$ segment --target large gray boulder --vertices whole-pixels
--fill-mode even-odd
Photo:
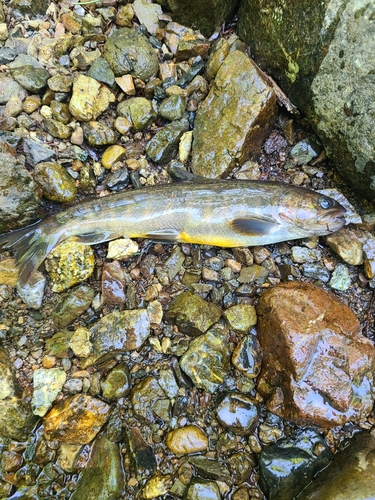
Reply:
[[[375,5],[367,0],[323,0],[317,3],[306,0],[242,0],[239,15],[239,34],[250,46],[254,60],[277,81],[290,98],[310,119],[322,141],[328,155],[335,163],[339,171],[352,187],[367,198],[375,199],[375,162],[374,155],[375,133],[375,57],[375,44],[374,27]]]

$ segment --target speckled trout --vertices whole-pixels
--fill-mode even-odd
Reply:
[[[207,180],[167,184],[131,190],[81,203],[30,226],[0,235],[0,247],[14,250],[19,267],[19,285],[25,285],[32,274],[56,246],[69,238],[75,237],[85,244],[92,245],[121,237],[142,238],[171,243],[181,242],[212,245],[222,247],[258,246],[317,235],[326,235],[343,227],[345,209],[335,200],[307,189],[276,182],[235,180]]]

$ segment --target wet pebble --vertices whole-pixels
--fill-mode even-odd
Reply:
[[[324,283],[328,283],[331,277],[331,273],[329,271],[324,265],[317,263],[306,263],[305,265],[304,263],[302,268],[304,276],[318,280]]]
[[[119,353],[136,349],[143,345],[150,333],[150,322],[156,323],[158,318],[154,317],[155,306],[152,302],[147,309],[139,309],[120,311],[114,311],[104,316],[90,327],[92,347],[92,355],[84,361],[85,367],[90,366],[96,363],[103,357],[111,357]]]
[[[62,203],[67,203],[72,201],[76,198],[77,190],[76,185],[74,180],[60,164],[53,162],[42,162],[35,166],[33,176],[34,180],[41,189],[45,197],[50,200]]]
[[[8,65],[10,69],[13,78],[23,87],[30,92],[37,93],[46,87],[50,75],[48,72],[40,62],[32,56],[24,54],[20,54]]]
[[[71,500],[90,500],[94,496],[96,500],[107,500],[113,498],[118,498],[124,490],[125,484],[124,471],[122,465],[122,458],[118,444],[109,439],[106,433],[97,438],[92,448],[88,463],[79,478],[75,492],[70,496]]]
[[[266,268],[256,264],[254,264],[247,267],[242,267],[238,279],[239,283],[253,283],[255,282],[259,284],[263,283],[268,276],[269,272]]]
[[[23,284],[17,283],[17,291],[20,296],[27,306],[33,309],[41,309],[43,300],[45,287],[46,283],[46,279],[40,271],[35,271],[27,283]]]
[[[348,268],[344,264],[338,263],[335,268],[333,272],[330,280],[328,284],[331,288],[338,290],[347,290],[351,285],[351,280]]]
[[[216,407],[216,415],[221,425],[235,434],[242,435],[249,434],[258,422],[259,415],[259,411],[257,403],[253,398],[237,393],[228,393]]]
[[[23,142],[24,149],[24,153],[26,157],[27,162],[34,166],[42,162],[46,162],[52,159],[56,155],[53,149],[47,145],[35,140],[29,138],[25,138]]]
[[[182,96],[178,95],[174,95],[166,99],[160,104],[159,108],[159,112],[160,116],[166,120],[171,121],[177,120],[181,119],[184,113],[185,109],[185,100]]]
[[[293,262],[300,263],[309,263],[319,261],[321,258],[321,252],[319,249],[303,247],[299,246],[292,246],[292,258]]]
[[[84,327],[78,327],[74,332],[72,336],[69,341],[69,346],[77,357],[81,357],[85,358],[89,356],[92,351],[92,344],[90,340],[91,335],[90,330]]]
[[[242,333],[247,333],[251,327],[255,325],[257,320],[255,308],[251,305],[245,304],[238,304],[227,309],[223,314],[227,322],[229,328]]]
[[[113,240],[109,242],[108,246],[108,250],[107,257],[109,259],[123,260],[127,260],[131,256],[139,252],[139,248],[138,244],[134,241],[130,239],[126,238],[121,239]]]
[[[162,388],[156,379],[150,376],[148,376],[132,388],[131,401],[135,415],[141,420],[147,423],[155,423],[158,418],[168,422],[170,419],[170,402]]]
[[[359,239],[357,233],[347,228],[343,228],[335,233],[326,236],[325,240],[328,246],[345,262],[350,265],[359,265],[363,263],[363,245]]]
[[[34,426],[37,418],[33,415],[30,404],[22,398],[22,389],[16,377],[16,375],[7,351],[2,347],[0,347],[0,435],[18,441],[22,441],[27,439],[29,434]]]
[[[158,497],[166,495],[169,491],[172,480],[171,479],[171,475],[157,475],[150,478],[146,483],[142,489],[141,494],[141,498],[147,500],[152,500]]]
[[[83,130],[84,136],[89,145],[94,146],[103,146],[110,145],[116,143],[118,137],[115,131],[103,122],[97,121],[88,121],[83,124]]]
[[[203,456],[197,456],[195,457],[190,457],[189,462],[193,465],[200,477],[217,480],[219,481],[230,482],[231,478],[230,473],[226,466],[222,465],[218,461],[210,459]]]
[[[86,444],[93,440],[110,415],[111,407],[102,401],[98,399],[88,395],[79,394],[66,398],[55,405],[44,418],[45,434],[46,438],[51,441],[56,440],[70,444]]]
[[[255,462],[254,458],[246,453],[240,451],[231,455],[230,455],[226,461],[226,465],[227,465],[230,471],[231,475],[231,482],[236,484],[240,484],[248,480],[250,475],[255,467]]]
[[[221,309],[213,303],[206,301],[196,294],[191,292],[183,292],[174,299],[165,315],[166,320],[171,323],[176,324],[183,333],[194,336],[205,332],[214,324],[218,321],[222,313]]]
[[[51,135],[56,138],[63,139],[68,139],[71,135],[71,128],[57,120],[50,118],[45,118],[44,121],[44,126],[47,132]]]
[[[113,70],[116,76],[121,76],[125,74],[131,74],[134,78],[138,78],[146,82],[156,75],[159,68],[158,58],[152,46],[145,36],[138,31],[124,27],[115,31],[108,37],[104,47],[103,55]]]
[[[208,447],[208,439],[205,433],[198,427],[194,425],[187,425],[187,426],[170,431],[167,435],[166,440],[166,444],[173,453],[177,455],[184,455],[206,450]]]
[[[261,369],[262,355],[262,351],[258,340],[255,335],[249,334],[242,338],[237,345],[232,356],[232,364],[246,377],[251,379],[257,377]]]
[[[293,165],[303,165],[307,164],[314,158],[318,155],[317,147],[311,143],[307,140],[302,140],[295,145],[291,150],[289,154],[289,158],[293,161]]]
[[[155,471],[157,465],[155,455],[152,446],[147,443],[143,437],[140,430],[136,427],[129,427],[126,431],[126,439],[129,451],[131,455],[136,470],[138,474],[143,474],[144,472],[151,473]]]
[[[91,276],[94,270],[94,253],[91,247],[74,240],[68,240],[54,249],[47,257],[45,264],[46,269],[50,277],[52,285],[53,292],[61,292],[83,281]]]
[[[92,64],[87,72],[87,76],[92,78],[109,86],[109,87],[113,87],[115,83],[115,76],[110,66],[107,61],[102,57],[98,57]]]
[[[72,117],[71,116],[68,105],[59,101],[55,100],[51,100],[50,106],[54,119],[57,120],[62,123],[65,124],[69,123]]]
[[[55,307],[52,313],[52,319],[57,328],[64,328],[75,321],[79,317],[87,310],[92,302],[95,293],[93,289],[85,285],[81,285],[68,292],[58,303]]]
[[[198,337],[190,342],[188,349],[182,356],[180,360],[181,369],[189,376],[197,387],[203,388],[209,392],[215,392],[223,382],[230,369],[230,358],[229,345],[225,331],[217,330],[213,328],[205,334]]]
[[[165,164],[171,161],[176,156],[178,149],[180,139],[184,133],[189,129],[189,124],[187,118],[183,118],[172,122],[168,125],[164,127],[158,132],[155,135],[148,143],[146,147],[146,153],[151,160],[157,163]]]
[[[108,88],[102,85],[96,80],[82,74],[79,74],[73,84],[73,90],[69,105],[69,112],[78,120],[87,121],[94,120],[108,108],[109,104],[115,100],[114,96]]]
[[[290,500],[296,497],[300,492],[311,480],[317,472],[327,466],[331,458],[331,453],[326,442],[322,438],[315,430],[306,429],[308,430],[299,431],[296,436],[286,438],[281,440],[267,448],[260,454],[259,466],[260,470],[260,483],[263,490],[269,499]]]
[[[180,270],[185,260],[185,256],[181,250],[180,246],[175,246],[171,253],[171,254],[165,262],[165,266],[167,270],[169,282],[170,280],[171,282]]]
[[[137,132],[142,130],[153,122],[156,117],[156,112],[152,103],[147,99],[143,97],[133,97],[135,98],[128,99],[120,103],[117,108],[117,111],[119,115],[128,119],[132,123],[132,127],[133,131]]]
[[[53,402],[61,391],[66,379],[66,374],[63,369],[55,368],[48,369],[42,368],[34,371],[33,376],[33,385],[34,389],[32,401],[32,407],[34,415],[43,416],[47,413]]]
[[[130,381],[130,377],[129,370],[127,364],[123,362],[119,364],[109,372],[105,379],[101,382],[102,394],[104,398],[110,400],[115,400],[127,396],[129,393],[131,388]]]
[[[221,498],[220,490],[216,482],[210,481],[203,482],[196,479],[189,487],[184,498],[187,500],[220,500]]]
[[[122,304],[126,301],[125,288],[125,278],[124,271],[121,265],[117,260],[112,262],[105,262],[103,266],[102,277],[102,297],[104,302],[108,304]]]
[[[123,159],[126,153],[126,149],[124,147],[117,145],[112,145],[107,148],[104,152],[102,156],[101,162],[103,167],[110,170],[114,163],[115,163]]]

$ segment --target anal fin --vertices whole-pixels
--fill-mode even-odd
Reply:
[[[175,229],[161,229],[163,230],[158,230],[142,235],[145,238],[155,241],[167,243],[173,243],[177,242],[180,235],[179,231]]]

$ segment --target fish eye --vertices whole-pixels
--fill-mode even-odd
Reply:
[[[319,204],[321,208],[325,209],[329,209],[333,207],[334,205],[334,200],[330,198],[326,197],[321,197],[319,200]]]

